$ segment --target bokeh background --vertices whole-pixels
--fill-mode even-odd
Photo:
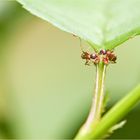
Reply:
[[[81,52],[79,44],[79,39],[72,36],[72,35],[60,30],[48,23],[32,15],[22,8],[22,6],[13,0],[0,0],[0,139],[9,138],[19,138],[28,139],[32,138],[39,139],[43,138],[48,139],[54,139],[73,138],[87,117],[90,107],[93,90],[95,71],[95,67],[93,66],[89,67],[84,65],[84,62],[80,59]],[[118,61],[116,65],[109,65],[106,80],[106,91],[109,95],[108,109],[124,96],[140,82],[140,37],[135,37],[137,38],[131,39],[116,49],[116,53],[118,54]],[[131,139],[140,138],[140,105],[138,105],[123,119],[127,119],[127,123],[123,128],[116,131],[111,138],[120,138]],[[85,50],[90,47],[84,42]]]

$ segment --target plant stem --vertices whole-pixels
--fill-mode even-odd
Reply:
[[[121,121],[126,114],[128,114],[129,110],[130,112],[134,106],[139,102],[140,102],[140,85],[139,85],[129,93],[115,105],[108,111],[110,112],[108,112],[104,115],[94,131],[94,133],[91,133],[88,137],[88,138],[97,139],[101,138],[107,135],[110,129],[111,128],[115,125],[120,121]]]
[[[103,109],[104,93],[104,84],[106,71],[106,67],[108,66],[104,65],[104,63],[100,62],[100,63],[96,65],[96,77],[95,88],[92,104],[90,112],[88,117],[85,123],[79,131],[76,137],[76,139],[86,139],[88,138],[88,134],[92,132],[94,128],[98,123],[100,121]]]

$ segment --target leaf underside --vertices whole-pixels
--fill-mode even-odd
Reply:
[[[93,48],[98,50],[102,48],[107,49],[112,49],[119,45],[130,38],[134,37],[140,33],[140,0],[16,0],[19,2],[23,5],[24,9],[25,8],[33,14],[51,23],[57,27],[67,32],[74,34],[87,41]]]

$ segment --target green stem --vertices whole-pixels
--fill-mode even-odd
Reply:
[[[88,134],[92,132],[90,131],[93,131],[94,127],[97,125],[101,118],[103,106],[104,94],[104,83],[105,79],[106,69],[107,66],[102,63],[100,63],[96,65],[96,79],[95,88],[92,104],[90,112],[88,117],[85,123],[79,131],[76,137],[76,139],[86,139],[88,138]]]
[[[88,138],[97,139],[101,138],[105,136],[107,135],[105,134],[108,134],[109,129],[119,122],[120,121],[122,120],[125,115],[127,115],[127,113],[131,111],[134,106],[139,102],[140,102],[140,85],[137,86],[137,87],[128,94],[122,99],[113,107],[111,108],[109,112],[106,113],[96,127],[96,130],[95,128],[94,133],[91,133]]]

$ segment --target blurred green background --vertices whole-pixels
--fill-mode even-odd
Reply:
[[[73,138],[87,117],[90,107],[93,90],[95,71],[95,67],[93,66],[89,67],[84,65],[84,62],[80,59],[81,52],[78,39],[69,34],[58,29],[46,22],[32,15],[23,9],[17,2],[8,0],[0,0],[0,138],[31,138],[42,139],[40,138],[52,139]],[[140,82],[140,37],[135,38],[130,40],[117,48],[116,52],[118,55],[118,61],[116,65],[111,65],[108,67],[108,71],[106,79],[106,90],[109,94],[109,98],[108,109],[132,89]],[[112,139],[117,138],[123,138],[128,139],[140,138],[140,104],[126,116],[127,124],[121,129],[116,131],[111,137]],[[87,44],[83,43],[88,47]]]

